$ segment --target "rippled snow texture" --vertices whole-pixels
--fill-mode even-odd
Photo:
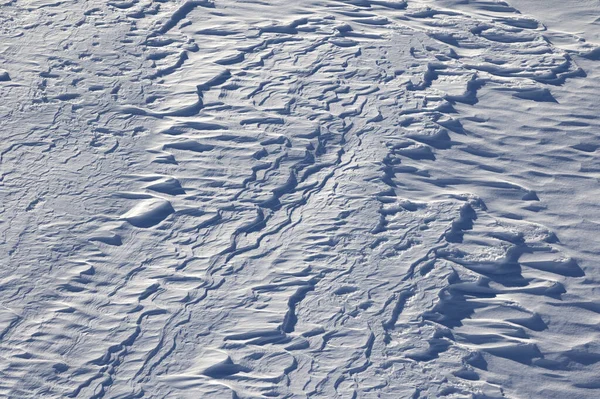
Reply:
[[[600,138],[598,99],[600,50],[595,46],[598,7],[573,0],[570,26],[559,18],[565,2],[503,1],[463,0],[151,1],[11,0],[0,5],[0,173],[0,397],[19,398],[600,398],[599,218]]]

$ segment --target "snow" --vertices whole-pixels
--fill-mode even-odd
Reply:
[[[600,88],[598,2],[592,1],[476,0],[151,1],[9,1],[0,4],[0,114],[2,138],[0,153],[0,396],[12,398],[378,398],[597,398],[600,388],[600,321],[598,255],[600,176],[597,95]]]

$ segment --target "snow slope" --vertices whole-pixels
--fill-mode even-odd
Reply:
[[[0,148],[0,397],[29,398],[597,398],[600,392],[599,218],[600,136],[597,97],[600,88],[598,2],[581,0],[571,2],[520,0],[322,0],[290,1],[228,0],[150,1],[5,0],[0,7],[0,115],[3,139]]]

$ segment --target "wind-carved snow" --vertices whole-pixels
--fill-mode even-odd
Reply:
[[[132,1],[94,5],[71,2],[2,5],[14,23],[5,17],[0,89],[14,103],[0,106],[6,139],[1,150],[4,220],[1,226],[7,262],[2,271],[0,392],[8,397],[191,397],[456,398],[597,397],[598,317],[592,286],[596,279],[578,261],[598,251],[561,244],[558,219],[576,216],[556,202],[545,203],[539,189],[552,198],[579,187],[572,178],[596,185],[597,167],[593,109],[559,101],[555,92],[577,82],[589,102],[598,78],[577,65],[571,53],[558,49],[546,38],[544,25],[501,1],[377,1],[241,2],[224,0],[175,2]],[[560,130],[548,119],[559,112]],[[581,166],[570,177],[561,169]],[[595,231],[582,223],[579,232]],[[586,198],[572,201],[592,206]]]

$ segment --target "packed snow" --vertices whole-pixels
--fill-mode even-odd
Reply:
[[[489,398],[600,398],[600,50],[600,3],[596,0],[269,0],[128,0],[122,1],[2,0],[0,14],[0,398]]]

